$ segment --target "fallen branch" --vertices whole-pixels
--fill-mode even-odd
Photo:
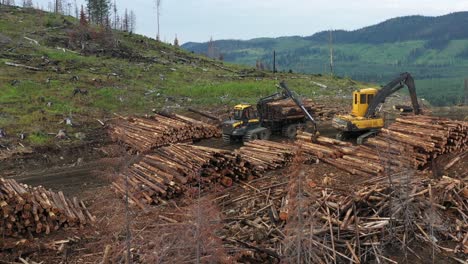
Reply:
[[[24,37],[24,39],[28,40],[36,45],[40,46],[39,42],[38,41],[28,37]]]
[[[26,68],[27,69],[36,71],[40,71],[42,69],[35,67],[29,66],[21,64],[14,63],[10,62],[5,62],[6,65],[16,67]]]

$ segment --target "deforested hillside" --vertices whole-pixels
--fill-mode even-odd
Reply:
[[[274,92],[278,79],[289,79],[292,87],[297,91],[305,95],[335,95],[342,87],[350,87],[357,84],[351,80],[321,76],[311,76],[291,74],[272,74],[266,71],[258,71],[249,67],[225,63],[188,52],[173,45],[159,42],[143,36],[82,23],[75,18],[36,10],[16,7],[0,6],[0,126],[11,138],[24,133],[30,143],[41,145],[52,141],[53,135],[63,128],[68,117],[74,126],[68,126],[67,131],[70,135],[88,129],[101,126],[97,119],[104,121],[118,114],[137,113],[146,113],[154,109],[170,108],[176,111],[195,105],[209,106],[230,105],[240,102],[254,102],[260,97]],[[327,84],[330,88],[325,90],[313,84],[312,80]]]

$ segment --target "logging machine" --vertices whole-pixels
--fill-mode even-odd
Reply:
[[[234,110],[232,118],[223,122],[222,126],[223,138],[224,142],[242,141],[246,142],[258,139],[268,140],[272,133],[280,133],[284,136],[290,138],[295,138],[298,129],[302,129],[310,131],[315,135],[317,131],[316,123],[314,119],[304,106],[301,100],[289,89],[283,80],[278,87],[281,91],[269,96],[263,98],[258,101],[256,109],[251,104],[241,104],[234,106]],[[270,103],[286,99],[291,99],[300,108],[303,114],[292,117],[287,117],[274,114],[269,104]]]
[[[362,144],[364,139],[374,134],[384,126],[384,119],[377,114],[377,110],[387,97],[401,89],[402,87],[407,86],[408,88],[412,103],[414,114],[420,114],[420,109],[417,98],[415,85],[413,77],[408,73],[403,73],[380,89],[370,88],[363,89],[353,92],[353,102],[351,114],[337,116],[332,120],[332,126],[341,131],[337,134],[337,139],[341,140],[352,137],[358,136],[357,141],[358,144]]]

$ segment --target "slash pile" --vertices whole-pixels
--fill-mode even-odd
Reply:
[[[141,152],[147,152],[155,148],[174,143],[221,136],[219,128],[209,124],[177,114],[156,114],[148,118],[144,117],[136,117],[122,118],[113,125],[111,125],[109,132],[113,140],[122,142]]]
[[[434,159],[442,154],[463,152],[468,150],[468,122],[459,121],[427,116],[409,116],[402,118],[397,118],[395,123],[391,124],[388,128],[383,128],[376,137],[368,139],[364,145],[356,146],[346,143],[321,137],[312,143],[312,135],[307,133],[299,133],[297,138],[303,149],[315,152],[316,156],[323,161],[352,174],[366,176],[379,175],[386,169],[397,171],[403,168],[422,168],[430,163]]]
[[[334,190],[315,186],[310,193],[314,196],[309,198],[309,204],[300,209],[296,208],[291,208],[286,231],[286,242],[292,249],[297,241],[299,233],[303,245],[312,245],[307,250],[308,258],[314,263],[351,262],[358,263],[388,260],[381,251],[387,246],[395,246],[395,243],[409,243],[413,241],[423,241],[434,246],[434,250],[455,253],[468,254],[468,226],[467,222],[468,206],[468,188],[463,181],[446,177],[440,180],[416,179],[410,183],[402,173],[398,178],[394,178],[393,184],[374,184],[357,190],[353,193],[345,193],[341,190]],[[298,212],[305,218],[299,223],[290,223],[296,220]],[[440,245],[448,241],[455,242],[449,247]]]
[[[128,177],[129,197],[135,204],[144,209],[146,204],[155,204],[164,203],[164,199],[169,199],[189,191],[191,187],[197,186],[200,181],[200,188],[206,188],[218,182],[224,186],[231,186],[233,181],[244,180],[250,180],[258,174],[254,167],[250,162],[243,159],[238,155],[229,151],[185,144],[177,144],[157,149],[151,154],[147,155],[139,162],[131,165],[126,173]],[[124,195],[126,188],[125,175],[121,175],[113,184],[116,191]]]
[[[88,223],[95,221],[94,217],[90,214],[85,205],[82,201],[78,201],[75,197],[71,199],[66,198],[62,192],[55,193],[42,187],[33,187],[23,184],[18,183],[12,179],[6,179],[0,178],[0,204],[2,220],[0,223],[0,229],[8,236],[18,236],[23,234],[42,233],[48,234],[52,231],[57,230],[62,227],[73,226],[77,226],[81,227]]]
[[[228,248],[232,248],[236,255],[242,255],[239,262],[244,263],[275,263],[274,260],[279,259],[279,255],[276,249],[279,248],[284,237],[282,230],[284,223],[280,218],[279,214],[284,198],[288,192],[288,178],[283,175],[272,175],[253,180],[246,185],[241,184],[233,187],[225,194],[221,194],[215,200],[221,209],[224,216],[224,227],[221,234],[225,239],[225,243]]]

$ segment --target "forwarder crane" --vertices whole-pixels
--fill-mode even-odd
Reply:
[[[281,91],[269,96],[260,99],[257,104],[257,110],[251,104],[241,104],[234,106],[234,114],[232,118],[223,122],[222,129],[224,142],[242,141],[246,142],[258,139],[268,140],[272,133],[280,133],[284,136],[290,138],[295,138],[297,129],[304,127],[314,134],[318,133],[316,122],[313,117],[304,106],[300,99],[289,89],[283,80],[278,87]],[[292,99],[296,105],[300,108],[303,114],[292,118],[273,114],[269,103],[283,100],[288,98]]]
[[[355,136],[358,136],[357,141],[358,144],[362,144],[363,140],[379,131],[384,125],[384,118],[377,115],[377,110],[380,104],[384,103],[386,98],[401,89],[402,87],[407,86],[410,94],[413,110],[416,115],[420,114],[421,110],[417,98],[415,84],[414,80],[410,73],[406,72],[397,77],[379,90],[372,88],[361,89],[353,92],[353,106],[351,114],[337,116],[333,119],[332,126],[341,131],[339,132],[336,138],[340,140]]]

